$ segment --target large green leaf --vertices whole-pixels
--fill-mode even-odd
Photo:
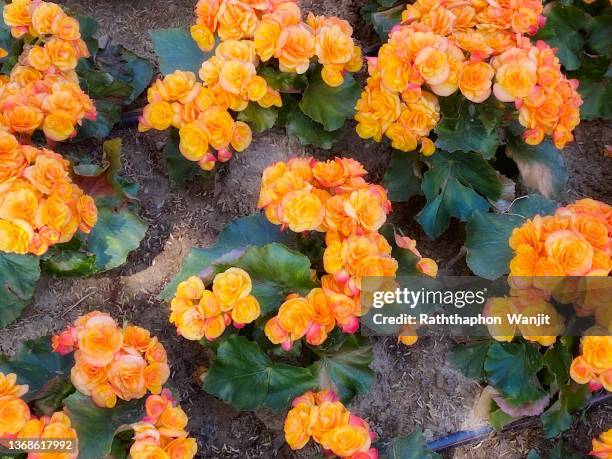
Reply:
[[[600,14],[594,17],[589,18],[585,26],[585,28],[588,34],[587,44],[591,51],[600,55],[606,55],[610,57],[612,53],[612,8],[608,7]]]
[[[236,219],[223,229],[214,245],[207,248],[196,248],[191,250],[184,261],[180,273],[166,286],[161,295],[163,299],[171,298],[174,294],[179,283],[194,275],[198,274],[207,268],[212,274],[212,267],[214,263],[228,262],[237,259],[250,246],[262,246],[273,242],[286,243],[291,242],[291,235],[287,232],[281,232],[279,227],[270,223],[262,213]]]
[[[508,244],[508,240],[514,228],[522,224],[523,218],[516,215],[475,212],[466,226],[466,237],[465,246],[467,250],[466,259],[467,264],[474,274],[484,278],[494,280],[505,274],[509,271],[509,263],[513,256],[512,251]]]
[[[191,161],[185,158],[179,150],[179,133],[177,129],[172,128],[167,142],[163,150],[165,163],[167,168],[171,186],[176,189],[184,185],[187,181],[196,176],[211,176],[211,173],[200,168],[197,162]]]
[[[419,158],[417,154],[393,151],[391,161],[384,177],[383,184],[388,192],[389,199],[395,202],[405,202],[415,195],[420,194],[420,179],[415,173],[415,168],[419,166]]]
[[[545,216],[546,215],[552,215],[558,207],[557,203],[538,194],[532,194],[516,199],[508,212],[512,214],[519,215],[525,218],[531,218],[537,215]]]
[[[264,78],[270,87],[281,92],[286,92],[290,93],[295,91],[297,89],[305,89],[308,85],[308,79],[306,74],[300,74],[289,72],[283,72],[269,65],[265,65],[258,69],[258,74]]]
[[[598,81],[596,80],[581,80],[580,85],[578,89],[582,97],[584,102],[580,109],[582,119],[591,120],[599,118],[608,119],[612,118],[612,86],[610,78],[604,78]]]
[[[160,70],[163,75],[167,75],[174,72],[175,70],[190,71],[197,74],[202,64],[210,55],[210,53],[206,53],[201,50],[192,38],[189,31],[185,28],[170,28],[153,30],[149,32],[152,40],[155,51],[159,59],[159,64]]]
[[[497,389],[508,402],[514,405],[522,405],[539,400],[543,397],[545,393],[537,378],[537,373],[543,368],[543,358],[536,345],[522,342],[512,343],[503,343],[495,342],[489,347],[484,367],[488,382]]]
[[[14,321],[32,298],[35,284],[40,276],[40,272],[39,259],[31,255],[23,255],[0,252],[0,328],[5,326]]]
[[[233,335],[222,341],[218,348],[217,354],[205,376],[203,390],[223,400],[239,410],[251,410],[261,406],[266,406],[276,411],[286,408],[294,397],[316,387],[316,381],[310,369],[283,364],[276,364],[254,343],[241,336]]]
[[[96,256],[96,265],[99,270],[103,271],[115,268],[125,263],[130,252],[138,248],[149,226],[137,215],[128,209],[124,208],[115,212],[109,208],[103,207],[98,210],[98,219],[97,223],[89,235],[87,243],[88,250]]]
[[[386,457],[388,459],[440,459],[443,457],[429,449],[421,430],[417,428],[417,429],[407,436],[394,438],[385,451]]]
[[[437,137],[436,146],[441,149],[451,152],[460,151],[481,153],[485,159],[493,158],[500,140],[488,122],[486,127],[478,112],[477,106],[458,94],[449,97],[440,99],[441,121],[436,128]]]
[[[556,343],[545,352],[544,357],[544,365],[553,378],[556,383],[557,387],[561,387],[566,384],[570,377],[569,370],[573,357],[572,349],[574,341],[574,338],[569,336],[559,337]]]
[[[271,243],[263,246],[254,246],[247,248],[243,255],[235,261],[225,264],[221,263],[215,269],[216,273],[223,271],[231,266],[241,268],[248,272],[251,278],[253,286],[253,295],[259,300],[263,316],[278,309],[284,298],[291,293],[305,295],[317,285],[312,281],[310,261],[306,256],[279,243]]]
[[[576,7],[561,1],[549,3],[544,11],[547,18],[545,25],[537,33],[536,38],[544,41],[551,46],[558,49],[557,54],[561,62],[567,70],[576,70],[580,65],[580,58],[584,41],[581,30],[585,23],[590,16],[582,10]]]
[[[132,103],[149,85],[153,76],[153,67],[149,61],[137,55],[131,51],[120,45],[110,45],[105,48],[96,54],[95,59],[96,67],[111,75],[115,81],[122,82],[130,87],[130,92],[122,102],[125,105]]]
[[[527,145],[520,137],[509,134],[506,150],[507,156],[514,160],[519,169],[523,183],[529,188],[537,191],[544,196],[548,198],[557,196],[562,190],[568,179],[568,174],[562,157],[559,151],[553,145],[550,140],[546,140],[536,146]]]
[[[297,137],[301,145],[314,145],[323,149],[330,149],[335,141],[339,139],[342,134],[342,129],[330,132],[325,130],[321,124],[314,121],[303,113],[301,109],[296,105],[287,113],[286,120],[286,126],[288,135]]]
[[[434,239],[440,235],[448,228],[451,216],[458,218],[462,221],[467,221],[475,211],[487,211],[490,206],[486,198],[495,201],[501,196],[501,183],[494,169],[478,153],[456,153],[452,154],[445,151],[438,151],[431,157],[426,159],[429,169],[424,175],[421,187],[427,199],[427,204],[417,217],[417,219],[429,237]]]
[[[237,119],[245,122],[249,124],[253,132],[259,133],[269,129],[275,125],[278,115],[278,109],[274,107],[264,108],[255,102],[251,102],[244,111],[238,113]]]
[[[319,358],[311,367],[318,382],[318,387],[334,390],[344,402],[348,402],[355,396],[367,392],[374,381],[374,374],[370,366],[373,359],[372,347],[368,344],[366,339],[351,335],[337,333],[329,337],[322,346],[312,348]]]
[[[79,439],[79,457],[88,458],[104,458],[110,453],[114,437],[118,430],[139,421],[145,416],[144,405],[144,399],[127,402],[119,401],[116,407],[112,409],[99,408],[92,402],[91,398],[80,393],[76,392],[64,400],[65,408]]]
[[[321,75],[322,66],[318,66],[314,71],[309,82],[308,86],[305,90],[299,106],[304,113],[313,120],[323,125],[326,131],[335,131],[342,127],[346,119],[352,117],[355,112],[355,105],[361,94],[361,89],[359,85],[349,73],[345,74],[343,84],[335,88],[328,86],[324,81]]]
[[[49,251],[41,258],[41,266],[44,272],[59,277],[88,276],[95,274],[99,271],[96,265],[96,258],[94,255],[87,253],[85,244],[81,243],[77,246],[62,244],[51,247]],[[75,236],[73,240],[78,239]]]
[[[50,393],[44,389],[50,384],[55,384],[55,378],[67,378],[74,363],[72,354],[63,356],[52,351],[49,336],[21,343],[15,356],[10,359],[0,355],[0,373],[16,373],[18,384],[27,384],[29,388],[28,393],[23,398],[28,402],[47,397]]]
[[[118,102],[128,98],[132,93],[132,88],[130,84],[124,81],[115,78],[111,73],[95,68],[92,61],[85,59],[81,59],[77,67],[77,71],[81,84],[89,96],[95,99],[113,99]]]
[[[548,410],[540,416],[546,436],[550,438],[555,437],[571,427],[572,423],[572,418],[571,413],[584,407],[590,396],[590,393],[587,385],[581,385],[571,382],[560,387],[559,398]]]
[[[485,379],[486,375],[484,369],[484,364],[492,341],[486,341],[469,343],[464,345],[459,345],[450,350],[448,357],[448,362],[455,368],[468,378],[476,379],[481,381]]]

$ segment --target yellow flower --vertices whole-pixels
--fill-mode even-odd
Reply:
[[[201,25],[197,24],[190,27],[190,32],[191,36],[198,46],[202,51],[209,52],[213,49],[215,42],[214,34],[212,32],[208,27]]]
[[[310,438],[308,431],[310,420],[311,407],[305,404],[299,404],[291,409],[288,413],[284,423],[284,428],[285,438],[291,449],[296,450],[303,448],[308,442]]]
[[[179,148],[184,157],[191,161],[198,161],[203,158],[205,154],[209,152],[208,140],[208,136],[204,128],[195,123],[189,123],[182,126],[179,132],[180,141]]]
[[[213,281],[213,285],[212,290],[219,304],[222,311],[229,311],[239,301],[249,296],[252,289],[252,284],[249,274],[241,268],[232,267],[222,273],[216,275]]]
[[[300,232],[317,229],[321,224],[325,215],[325,207],[317,195],[306,189],[302,189],[287,193],[282,200],[282,220],[293,232]]]
[[[248,295],[248,296],[236,302],[231,312],[231,316],[233,321],[239,324],[248,324],[256,320],[260,316],[261,312],[259,303],[253,295]]]

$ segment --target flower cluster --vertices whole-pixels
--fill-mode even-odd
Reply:
[[[232,156],[230,147],[240,152],[245,150],[251,143],[252,133],[250,128],[246,123],[234,120],[228,110],[228,101],[221,101],[222,94],[216,95],[212,89],[203,86],[201,82],[197,82],[194,73],[177,70],[173,73],[154,83],[148,90],[148,104],[139,120],[139,130],[143,132],[153,129],[163,131],[172,126],[179,129],[180,140],[179,149],[186,159],[196,162],[204,170],[213,170],[217,161],[227,162]],[[216,156],[210,149],[216,150]]]
[[[115,406],[118,398],[127,401],[144,397],[148,391],[154,394],[159,394],[170,373],[165,349],[156,337],[151,337],[150,332],[140,327],[129,325],[120,328],[112,317],[103,312],[93,311],[79,318],[62,333],[52,338],[53,350],[63,355],[75,351],[75,364],[71,371],[71,382],[80,392],[91,397],[94,403],[100,407],[111,408]]]
[[[517,277],[544,276],[608,276],[612,267],[612,207],[601,202],[591,199],[582,199],[574,203],[558,209],[553,216],[542,217],[538,215],[527,221],[520,227],[513,230],[509,243],[515,254],[510,263],[510,274]]]
[[[195,161],[205,170],[213,170],[217,161],[226,162],[233,156],[232,149],[241,153],[251,144],[252,131],[246,123],[233,120],[232,113],[244,111],[250,103],[256,103],[263,108],[282,107],[281,92],[272,88],[258,72],[262,64],[276,58],[280,71],[303,75],[310,67],[311,60],[316,57],[322,66],[322,77],[328,86],[336,87],[343,83],[345,73],[358,71],[362,64],[360,47],[356,46],[352,37],[353,30],[347,21],[338,18],[309,15],[305,23],[301,20],[302,12],[294,0],[268,1],[200,0],[195,9],[197,20],[190,30],[194,41],[205,51],[211,51],[215,46],[215,34],[220,39],[213,56],[204,61],[198,73],[199,82],[193,72],[177,71],[154,83],[149,90],[147,104],[140,119],[139,128],[143,132],[152,129],[164,131],[172,126],[180,130],[180,151],[188,160]]]
[[[363,138],[372,138],[379,142],[385,134],[392,142],[394,148],[404,151],[413,151],[420,143],[422,154],[429,155],[435,151],[435,145],[428,136],[441,119],[437,96],[447,97],[459,90],[465,98],[475,103],[482,103],[493,94],[501,102],[513,102],[519,111],[519,121],[526,129],[524,136],[526,142],[533,145],[540,143],[546,134],[551,136],[558,149],[573,139],[571,132],[579,122],[579,107],[581,103],[576,80],[568,80],[561,72],[559,62],[553,49],[541,41],[534,46],[527,36],[535,33],[543,22],[541,0],[519,0],[512,2],[463,2],[419,0],[407,6],[402,16],[402,25],[395,27],[375,58],[369,59],[367,85],[356,107],[357,132]]]
[[[580,384],[589,384],[589,388],[593,391],[598,390],[603,387],[607,391],[612,392],[612,336],[583,336],[581,340],[580,349],[580,355],[574,358],[570,368],[570,374],[572,379]]]
[[[5,23],[11,27],[11,33],[16,37],[27,36],[37,40],[35,45],[25,45],[18,64],[14,66],[8,78],[4,77],[0,83],[0,102],[1,112],[0,123],[5,130],[27,136],[41,128],[49,141],[62,141],[76,135],[76,126],[81,124],[85,118],[95,120],[96,110],[92,100],[81,90],[75,69],[79,59],[89,55],[86,44],[81,38],[79,22],[74,18],[66,14],[58,4],[48,2],[28,0],[17,0],[4,6],[3,14]]]
[[[92,197],[83,193],[81,189],[71,181],[69,170],[70,163],[58,154],[46,149],[40,149],[27,145],[21,145],[13,135],[0,131],[0,250],[13,253],[43,255],[51,245],[69,241],[78,230],[88,234],[97,221],[97,209]]]
[[[205,338],[211,342],[222,335],[228,325],[233,323],[234,327],[239,329],[256,320],[261,314],[259,302],[251,293],[252,289],[252,284],[249,274],[242,269],[232,267],[214,277],[211,290],[207,290],[201,278],[193,276],[179,284],[174,298],[171,303],[171,309],[170,322],[175,324],[180,335],[189,340],[198,340]]]
[[[592,449],[589,455],[602,459],[610,459],[612,456],[612,429],[608,429],[607,431],[601,433],[598,439],[592,439]]]
[[[9,438],[33,440],[40,439],[44,440],[55,439],[74,439],[76,444],[77,436],[76,431],[72,428],[70,418],[64,412],[57,412],[51,415],[38,418],[31,413],[29,407],[21,398],[28,390],[28,385],[16,385],[17,379],[15,374],[4,374],[0,371],[0,438]],[[27,455],[27,459],[40,459],[44,458],[59,459],[76,459],[78,455],[76,448],[69,453],[41,454],[33,452]]]
[[[160,395],[150,395],[145,402],[146,416],[142,421],[131,426],[135,433],[134,442],[130,449],[130,458],[135,459],[191,459],[197,454],[197,444],[194,438],[189,438],[186,429],[188,421],[187,415],[172,397],[171,393],[165,388]]]
[[[326,274],[321,278],[322,289],[315,289],[305,298],[293,295],[280,307],[278,315],[269,320],[266,326],[266,334],[271,341],[288,349],[293,342],[304,336],[310,344],[320,344],[325,341],[328,332],[337,324],[347,333],[354,333],[359,327],[358,317],[362,315],[360,296],[363,288],[362,279],[369,277],[394,277],[398,266],[397,262],[391,255],[391,246],[378,231],[384,223],[391,207],[386,190],[381,186],[368,183],[363,177],[368,173],[359,162],[346,158],[318,162],[312,158],[295,158],[285,162],[279,162],[267,168],[263,174],[258,206],[263,209],[269,221],[296,232],[316,231],[325,233],[326,247],[323,258]]]
[[[343,84],[345,72],[357,72],[362,66],[361,51],[352,38],[353,30],[348,22],[336,17],[317,16],[309,14],[306,21],[302,21],[302,12],[294,0],[254,1],[220,0],[199,0],[196,8],[197,24],[191,28],[192,36],[202,49],[209,51],[214,45],[215,32],[222,41],[241,40],[251,40],[258,58],[264,63],[276,57],[281,71],[302,74],[306,72],[310,66],[311,59],[316,58],[323,66],[322,77],[329,86],[335,87]]]
[[[294,451],[303,448],[311,438],[325,450],[327,456],[332,454],[340,458],[378,459],[378,450],[370,446],[375,437],[375,433],[371,431],[366,421],[361,418],[350,413],[340,401],[337,395],[330,391],[324,390],[316,393],[307,392],[293,400],[292,408],[288,413],[284,424],[285,440]]]

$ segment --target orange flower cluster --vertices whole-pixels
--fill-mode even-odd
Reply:
[[[311,438],[323,448],[327,456],[332,454],[340,458],[367,459],[378,459],[378,450],[370,446],[375,437],[375,433],[371,431],[366,421],[361,418],[350,413],[340,401],[336,394],[326,389],[315,393],[309,391],[293,400],[292,408],[288,413],[284,425],[285,438],[290,447],[294,450],[302,449]]]
[[[77,441],[77,435],[71,424],[69,417],[64,412],[57,412],[50,416],[37,417],[31,414],[29,407],[20,397],[28,392],[28,385],[16,385],[17,379],[15,374],[6,375],[0,372],[0,438],[10,438],[28,440],[44,440],[59,439],[66,440],[73,439],[76,447]],[[76,459],[78,455],[76,448],[71,453],[29,453],[26,459]]]
[[[538,215],[527,221],[519,228],[513,229],[509,244],[516,254],[510,263],[510,274],[517,277],[544,276],[608,276],[612,267],[612,207],[604,203],[591,199],[582,199],[572,204],[556,210],[555,215],[542,217]]]
[[[589,384],[589,389],[593,391],[599,390],[603,387],[607,392],[612,392],[612,336],[583,336],[581,340],[580,350],[581,354],[573,359],[570,369],[570,375],[573,380],[580,384]]]
[[[201,278],[193,276],[178,285],[176,294],[171,303],[170,323],[175,324],[180,335],[189,340],[198,340],[205,338],[211,342],[222,335],[228,325],[233,323],[234,327],[239,329],[256,320],[261,314],[259,302],[251,293],[252,289],[252,284],[249,274],[242,269],[232,267],[223,272],[216,275],[212,284],[212,290],[207,290]]]
[[[139,132],[145,132],[151,129],[163,131],[173,126],[179,129],[180,141],[179,150],[186,159],[196,162],[204,170],[213,170],[217,161],[226,162],[233,156],[230,147],[239,152],[244,151],[250,145],[252,137],[251,129],[246,123],[234,120],[228,111],[228,100],[222,100],[226,94],[217,94],[197,81],[194,72],[177,71],[157,81],[148,89],[148,101],[139,120]],[[215,155],[210,149],[217,150]]]
[[[97,209],[92,197],[83,193],[81,189],[71,181],[69,170],[70,163],[58,154],[46,149],[40,149],[27,145],[21,145],[13,135],[0,131],[0,251],[13,253],[43,255],[51,245],[69,241],[78,230],[88,234],[97,222]]]
[[[77,126],[85,119],[96,119],[96,110],[92,100],[81,90],[75,69],[80,58],[89,56],[86,44],[81,38],[79,22],[65,13],[60,6],[54,3],[32,0],[17,0],[4,6],[3,15],[5,23],[11,27],[11,33],[16,37],[28,36],[37,40],[35,45],[25,45],[18,64],[14,66],[9,77],[4,77],[0,82],[0,124],[3,130],[28,136],[38,129],[42,129],[49,141],[63,141],[75,135]]]
[[[352,39],[353,29],[348,22],[336,17],[315,16],[311,12],[304,23],[302,19],[302,13],[295,0],[251,1],[225,0],[199,0],[196,8],[197,24],[191,28],[192,37],[204,51],[210,51],[214,45],[214,33],[223,41],[242,40],[251,40],[258,58],[264,63],[276,57],[281,71],[302,74],[308,70],[311,59],[316,57],[319,63],[323,65],[322,77],[327,84],[333,87],[340,86],[344,80],[344,72],[357,72],[362,67],[361,50]]]
[[[526,34],[533,35],[543,23],[542,0],[525,0],[494,2],[482,2],[475,0],[459,3],[448,0],[418,0],[413,4],[409,4],[402,16],[402,24],[391,31],[388,42],[381,47],[377,58],[369,58],[369,78],[365,89],[356,107],[357,132],[363,138],[372,138],[379,143],[385,134],[392,142],[394,148],[404,151],[413,151],[420,143],[422,154],[432,155],[436,147],[428,137],[440,118],[437,96],[447,97],[459,90],[464,97],[475,103],[482,103],[493,94],[502,102],[514,102],[520,113],[519,120],[527,129],[524,134],[525,142],[534,145],[540,143],[546,134],[552,136],[555,145],[560,148],[573,139],[571,132],[579,122],[580,97],[576,90],[577,80],[569,80],[560,72],[560,65],[552,48],[542,42],[532,45]]]
[[[80,392],[91,397],[98,407],[111,408],[115,406],[118,398],[127,401],[144,397],[148,391],[154,394],[159,394],[170,373],[165,349],[156,337],[151,337],[150,332],[140,327],[129,325],[120,328],[112,317],[106,313],[94,311],[79,318],[62,333],[52,338],[53,350],[63,355],[75,351],[75,364],[71,371],[71,382]]]
[[[589,455],[596,457],[600,459],[612,459],[612,429],[608,429],[607,431],[601,433],[598,439],[592,439],[592,449]]]
[[[279,310],[278,315],[269,320],[265,328],[267,337],[274,343],[282,345],[286,349],[290,348],[293,342],[304,336],[310,344],[318,345],[325,341],[329,332],[337,324],[347,333],[354,333],[359,327],[358,317],[362,315],[360,296],[363,287],[362,280],[367,277],[394,277],[398,266],[397,262],[391,255],[391,246],[378,231],[386,220],[386,216],[391,210],[391,204],[383,187],[368,183],[364,178],[367,172],[360,163],[352,159],[342,158],[319,162],[311,158],[295,158],[285,162],[279,162],[267,168],[263,174],[258,206],[263,209],[269,221],[296,232],[317,231],[325,233],[326,247],[323,258],[326,274],[321,280],[323,289],[315,289],[305,298],[291,295]],[[422,269],[428,269],[425,262]]]
[[[169,390],[165,389],[159,395],[150,395],[145,402],[146,416],[142,421],[131,426],[135,433],[134,442],[130,450],[130,458],[135,459],[191,459],[197,454],[197,444],[194,438],[189,438],[186,430],[188,419],[186,414],[173,398]]]

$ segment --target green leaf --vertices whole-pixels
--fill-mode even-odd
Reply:
[[[276,411],[286,408],[294,397],[316,387],[316,382],[310,369],[275,363],[254,343],[242,336],[231,335],[218,346],[217,354],[205,376],[203,390],[223,400],[239,410],[251,410],[261,406],[266,406]]]
[[[93,18],[89,16],[81,15],[78,14],[74,16],[79,22],[81,37],[85,42],[91,55],[95,55],[99,49],[99,45],[97,40],[94,36],[98,29],[98,25],[97,21]]]
[[[491,342],[492,341],[485,341],[481,342],[476,342],[463,345],[459,345],[450,350],[448,357],[448,362],[465,376],[474,379],[481,381],[485,380],[486,375],[484,369],[484,365]]]
[[[509,210],[510,213],[519,215],[525,218],[531,218],[538,214],[542,216],[553,215],[559,205],[557,203],[538,194],[532,194],[520,198],[516,200]]]
[[[308,80],[306,75],[302,74],[283,72],[271,66],[266,65],[258,69],[258,74],[264,78],[270,87],[281,92],[289,92],[298,89],[304,90],[308,85]]]
[[[60,277],[77,277],[93,275],[99,271],[96,265],[96,258],[92,255],[81,251],[70,249],[56,250],[51,256],[41,259],[41,266],[44,271],[49,274]]]
[[[190,71],[197,75],[200,68],[203,62],[210,57],[211,53],[206,53],[201,50],[192,38],[187,28],[155,29],[149,32],[156,53],[159,59],[159,64],[160,70],[163,75],[167,75],[174,72],[175,70]]]
[[[426,159],[429,169],[424,175],[421,187],[428,203],[416,218],[430,238],[434,239],[440,235],[449,227],[450,217],[455,217],[463,221],[467,221],[475,211],[486,211],[491,206],[485,197],[493,201],[497,200],[501,194],[501,183],[494,169],[478,153],[457,153],[453,154],[443,151],[437,151],[433,156]]]
[[[315,121],[323,125],[325,130],[331,132],[340,129],[344,124],[347,118],[352,118],[355,112],[355,105],[361,94],[361,89],[359,85],[349,73],[345,74],[343,84],[335,88],[328,86],[324,81],[321,75],[322,66],[318,66],[313,73],[299,105],[303,113]]]
[[[375,11],[365,15],[382,41],[387,42],[390,31],[393,27],[401,22],[402,11],[406,8],[403,3],[392,8],[381,11]]]
[[[590,397],[590,393],[587,385],[582,385],[571,382],[560,387],[559,398],[549,409],[540,416],[543,426],[545,434],[548,438],[555,437],[571,427],[572,423],[572,418],[571,413],[583,408]]]
[[[61,409],[63,400],[72,393],[73,393],[75,389],[71,382],[69,374],[67,375],[54,377],[48,381],[44,385],[38,392],[32,404],[33,409],[38,416],[50,416],[57,411]]]
[[[238,259],[227,264],[220,263],[215,269],[216,272],[222,272],[231,266],[241,268],[248,272],[251,278],[253,286],[253,294],[259,301],[263,315],[276,311],[288,294],[293,293],[305,295],[317,285],[312,281],[310,261],[306,256],[279,243],[271,243],[263,246],[249,247]]]
[[[0,19],[1,28],[0,26],[0,48],[4,49],[9,54],[1,59],[0,62],[2,63],[1,68],[2,73],[8,75],[17,63],[23,47],[23,40],[14,38],[11,33],[10,28]],[[4,5],[4,3],[0,3],[0,7]]]
[[[493,342],[488,350],[484,366],[488,382],[498,390],[505,399],[511,399],[514,404],[524,404],[541,399],[545,393],[537,378],[537,372],[543,368],[543,358],[536,345],[523,343],[505,343]]]
[[[78,64],[77,69],[77,73],[80,80],[81,86],[89,96],[95,99],[107,99],[112,98],[117,101],[121,101],[129,97],[132,92],[132,88],[129,83],[115,79],[111,74],[106,71],[96,69],[91,61],[86,59],[81,59]]]
[[[237,258],[250,246],[262,246],[273,242],[290,243],[292,236],[287,232],[281,232],[279,227],[268,222],[263,212],[250,216],[236,219],[223,229],[214,245],[207,248],[196,248],[191,250],[183,262],[180,273],[168,284],[160,295],[162,299],[168,299],[173,296],[179,283],[194,275],[198,275],[207,269],[212,273],[212,263],[228,262]]]
[[[314,121],[303,113],[297,105],[287,115],[287,121],[286,126],[288,135],[297,137],[301,145],[314,145],[323,149],[330,149],[335,141],[339,139],[342,134],[342,128],[332,132],[325,131],[321,124]]]
[[[262,132],[271,128],[275,125],[278,115],[278,111],[275,107],[265,108],[261,107],[257,102],[250,102],[246,109],[243,111],[238,113],[238,120],[248,123],[253,131],[257,133]]]
[[[583,26],[590,16],[582,10],[572,5],[567,5],[558,1],[550,3],[546,6],[545,13],[547,19],[545,25],[537,32],[536,39],[542,40],[551,46],[558,49],[557,55],[566,70],[574,70],[580,67],[580,57],[584,43],[584,40],[580,32]]]
[[[88,458],[102,458],[107,456],[111,450],[114,436],[120,428],[125,427],[139,421],[145,416],[144,407],[144,399],[127,402],[119,401],[114,409],[106,409],[97,407],[88,396],[76,392],[64,400],[67,414],[70,418],[79,439],[79,457]]]
[[[603,78],[599,80],[585,79],[581,79],[578,89],[583,100],[583,104],[580,108],[580,115],[582,119],[591,120],[600,118],[604,119],[608,119],[612,118],[612,86],[610,78]]]
[[[129,253],[139,247],[140,243],[144,237],[148,226],[138,215],[127,209],[121,209],[115,212],[107,207],[98,208],[98,219],[97,223],[89,235],[87,243],[88,250],[96,256],[96,266],[99,270],[103,271],[115,268],[126,262]]]
[[[589,18],[586,24],[585,28],[588,34],[587,44],[593,52],[597,54],[610,56],[612,52],[612,9],[609,8],[601,14],[594,17]]]
[[[383,181],[383,185],[387,189],[389,199],[395,202],[405,202],[415,195],[420,194],[420,178],[415,175],[415,168],[419,166],[419,157],[415,154],[393,151],[391,161],[386,171]]]
[[[537,191],[545,197],[550,198],[560,194],[568,179],[568,174],[561,154],[548,139],[536,146],[527,145],[519,136],[509,135],[506,150],[506,155],[516,163],[520,172],[522,180],[526,187]]]
[[[324,345],[310,348],[321,358],[311,366],[314,375],[318,382],[317,386],[323,389],[330,389],[339,395],[343,402],[348,402],[355,396],[367,392],[374,381],[374,374],[370,366],[373,359],[372,347],[368,344],[365,338],[339,333],[328,338]]]
[[[499,141],[497,133],[486,128],[477,111],[476,105],[471,103],[461,95],[456,94],[449,97],[440,99],[441,121],[436,128],[437,137],[436,146],[441,149],[451,152],[460,151],[481,153],[486,160],[494,157]]]
[[[30,301],[34,291],[34,287],[40,276],[39,258],[29,255],[12,254],[0,252],[0,328],[4,327],[18,318],[24,308]]]
[[[105,48],[95,55],[95,63],[96,67],[109,74],[114,80],[129,85],[130,91],[122,102],[125,106],[131,103],[150,85],[153,75],[153,68],[150,62],[134,53],[121,45],[112,45]]]
[[[184,185],[187,181],[196,176],[211,176],[210,172],[202,170],[196,162],[186,159],[181,153],[179,149],[179,134],[177,129],[171,129],[169,138],[163,150],[165,163],[167,168],[170,181],[172,188],[176,189]]]
[[[93,138],[100,140],[106,139],[109,135],[112,129],[121,119],[120,109],[113,103],[107,100],[99,99],[94,100],[97,112],[96,120],[95,121],[84,119],[82,126],[78,130],[78,134],[75,140],[78,141]]]
[[[22,398],[27,402],[46,398],[49,393],[46,389],[50,382],[56,378],[67,378],[74,363],[72,354],[64,356],[52,351],[50,337],[44,337],[33,340],[29,340],[21,343],[15,356],[10,359],[0,355],[0,373],[16,373],[18,384],[28,385],[29,390]]]
[[[491,426],[495,431],[500,431],[506,426],[518,418],[512,416],[506,413],[502,409],[498,408],[489,413],[489,422]]]
[[[429,449],[421,430],[417,428],[417,429],[407,436],[394,438],[385,451],[387,459],[440,459],[443,457]]]
[[[557,387],[561,387],[566,384],[569,378],[569,370],[573,357],[572,349],[574,338],[566,336],[558,339],[554,346],[547,350],[544,355],[544,365],[551,374],[554,375]]]
[[[492,280],[496,279],[507,273],[509,269],[509,263],[514,255],[508,244],[508,240],[514,228],[522,224],[523,218],[516,215],[475,212],[466,225],[466,236],[465,247],[467,251],[466,260],[468,266],[475,275]]]
[[[492,96],[482,103],[476,105],[479,119],[482,123],[487,133],[490,134],[501,124],[506,107],[504,103],[499,101],[495,96]]]

